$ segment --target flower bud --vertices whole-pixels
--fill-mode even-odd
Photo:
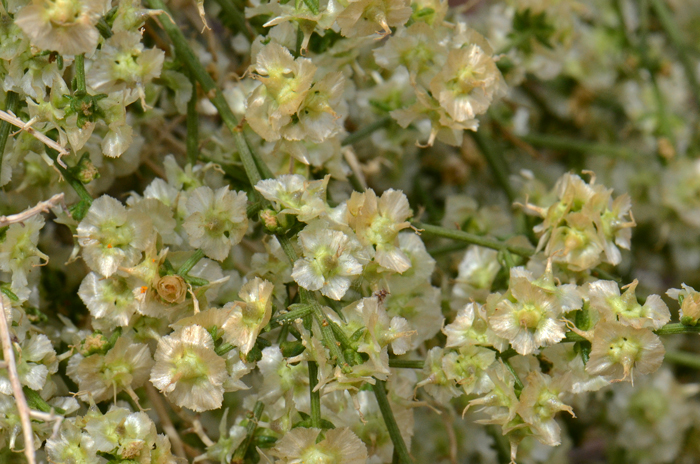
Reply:
[[[72,173],[81,183],[86,184],[90,183],[91,181],[100,177],[100,174],[97,168],[92,162],[87,152],[81,158],[77,164],[71,170]]]
[[[187,291],[187,286],[183,278],[178,275],[166,275],[158,280],[156,287],[157,292],[161,299],[169,303],[182,303],[185,299]]]
[[[698,321],[700,318],[700,293],[689,293],[685,298],[682,299],[681,308],[681,322],[685,325],[697,325]]]

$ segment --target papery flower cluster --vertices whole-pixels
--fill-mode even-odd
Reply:
[[[0,459],[69,464],[173,464],[193,462],[304,464],[367,464],[427,462],[563,462],[578,451],[600,462],[694,462],[700,450],[697,375],[663,366],[664,360],[698,368],[691,343],[669,342],[663,336],[697,333],[700,320],[698,162],[698,58],[692,51],[700,9],[682,2],[593,2],[511,0],[452,8],[442,0],[345,0],[177,2],[166,5],[159,0],[13,0],[0,3],[0,169]]]

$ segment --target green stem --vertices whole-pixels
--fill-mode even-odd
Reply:
[[[270,323],[273,327],[278,325],[282,325],[284,322],[291,321],[307,316],[313,312],[313,307],[310,305],[305,305],[293,310],[277,316],[270,321]]]
[[[0,175],[2,171],[2,163],[4,152],[9,136],[11,125],[8,121],[0,121]],[[5,111],[15,113],[18,107],[19,97],[17,93],[10,91],[8,91],[6,95],[5,107]]]
[[[500,151],[493,146],[491,140],[479,132],[472,132],[471,136],[484,156],[495,177],[511,203],[515,202],[516,195],[510,183],[509,174],[506,162]]]
[[[345,146],[353,144],[365,138],[370,135],[377,130],[387,126],[392,120],[391,116],[385,116],[367,125],[360,128],[356,131],[350,134],[341,141],[341,146]]]
[[[196,164],[199,152],[199,141],[198,120],[198,116],[196,108],[197,98],[197,83],[190,72],[189,77],[192,87],[192,95],[187,105],[186,124],[187,133],[186,140],[186,150],[188,162],[193,166]]]
[[[680,28],[675,21],[664,0],[651,0],[651,5],[654,10],[661,25],[671,41],[678,55],[691,88],[691,91],[697,107],[700,108],[700,85],[695,74],[695,69],[692,61],[687,53],[687,48],[680,32]]]
[[[700,333],[700,326],[687,326],[680,323],[671,323],[667,324],[654,332],[658,335],[688,334]]]
[[[240,32],[244,34],[248,40],[252,42],[255,37],[247,25],[245,16],[238,7],[234,4],[232,0],[216,0],[221,8],[225,18],[229,20],[233,26],[232,31],[235,33]]]
[[[511,374],[514,379],[514,390],[517,396],[520,397],[520,394],[525,386],[512,366],[508,360],[503,360],[503,362],[506,367]]]
[[[237,347],[228,343],[224,343],[215,348],[215,352],[218,356],[222,356],[226,354],[235,348]]]
[[[171,20],[172,16],[162,0],[145,0],[146,6],[151,9],[161,10],[166,13],[159,16],[161,25],[172,42],[178,57],[183,62],[217,110],[224,123],[233,134],[235,144],[250,183],[254,186],[262,179],[256,165],[253,155],[243,135],[237,119],[227,102],[223,94],[196,56],[190,47],[180,28]]]
[[[75,56],[75,74],[76,86],[75,93],[80,95],[84,95],[87,93],[86,86],[85,75],[84,58],[84,54],[80,54]]]
[[[424,234],[433,235],[469,243],[480,246],[496,250],[507,250],[514,254],[525,257],[530,257],[535,253],[534,249],[530,249],[518,246],[508,244],[493,238],[477,235],[459,230],[446,228],[422,223],[414,222],[413,225]]]
[[[385,382],[375,378],[375,383],[372,387],[389,434],[399,458],[399,464],[413,464],[413,461],[406,446],[388,400],[385,388]]]
[[[255,431],[264,409],[264,404],[258,400],[254,407],[253,414],[247,425],[246,438],[235,451],[230,464],[241,464],[244,462],[245,456],[253,440]]]
[[[323,341],[326,346],[330,351],[331,357],[335,358],[337,363],[345,374],[351,369],[345,358],[339,343],[331,327],[332,321],[327,320],[326,316],[323,312],[320,305],[315,301],[312,302],[313,314],[320,327]]]
[[[311,418],[311,423],[312,427],[320,429],[321,427],[321,412],[320,393],[318,390],[314,391],[314,390],[318,383],[318,364],[314,361],[308,361],[309,381],[310,402]]]
[[[464,242],[458,242],[447,245],[438,247],[431,248],[427,250],[429,254],[433,257],[451,253],[457,251],[461,251],[468,247],[469,244]]]
[[[45,150],[47,154],[54,162],[56,167],[64,178],[76,192],[81,200],[85,201],[88,205],[92,204],[93,199],[90,193],[86,189],[83,183],[76,178],[66,169],[61,166],[58,162],[58,152],[55,150],[47,146]]]
[[[526,135],[520,135],[519,138],[530,145],[558,150],[572,151],[578,153],[591,153],[609,156],[613,158],[630,159],[636,156],[634,152],[626,147],[592,142],[583,141],[579,139],[546,134],[530,134]]]
[[[290,239],[286,236],[278,235],[277,238],[280,245],[291,264],[294,265],[294,264],[298,258],[295,250],[294,249]]]
[[[682,365],[696,369],[700,369],[700,355],[695,353],[691,353],[679,351],[669,351],[665,353],[664,360],[674,364]]]
[[[181,265],[177,272],[178,275],[183,276],[187,275],[196,264],[203,258],[204,254],[203,250],[197,249],[193,255],[188,258],[186,262]]]
[[[424,369],[424,361],[422,360],[393,359],[389,359],[389,368],[396,368],[419,369]]]

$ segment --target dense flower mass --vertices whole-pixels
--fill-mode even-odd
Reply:
[[[700,115],[700,6],[694,1],[526,0],[451,3],[446,0],[170,0],[1,0],[0,13],[0,462],[91,464],[404,464],[609,462],[619,464],[695,463],[700,453],[700,359],[693,339],[700,330]]]

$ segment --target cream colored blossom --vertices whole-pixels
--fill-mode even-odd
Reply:
[[[649,295],[643,305],[638,304],[635,290],[639,282],[635,279],[632,283],[626,286],[624,294],[620,295],[620,290],[616,282],[608,281],[597,281],[589,284],[589,290],[590,306],[599,312],[603,321],[617,321],[621,323],[638,329],[643,328],[658,329],[670,321],[671,316],[668,308],[658,295]]]
[[[280,459],[277,463],[284,464],[365,464],[367,460],[367,449],[363,442],[348,428],[337,428],[325,431],[323,440],[317,441],[321,429],[299,427],[292,430],[279,440],[271,451],[272,455]]]
[[[230,191],[228,186],[222,187],[215,191],[208,187],[202,186],[192,191],[187,201],[187,208],[189,215],[183,224],[192,247],[202,248],[206,256],[219,261],[223,261],[229,253],[232,246],[238,244],[246,233],[248,225],[248,218],[246,213],[247,195],[243,192]]]
[[[379,265],[389,270],[401,273],[409,269],[411,263],[407,256],[400,250],[398,240],[398,233],[411,225],[407,220],[412,214],[408,201],[403,192],[391,189],[385,191],[379,199],[371,188],[364,193],[354,192],[347,204],[347,220],[350,227],[354,229],[361,243],[365,245],[373,245],[376,251],[374,259]]]
[[[612,381],[634,380],[634,373],[642,374],[648,374],[655,371],[661,366],[665,352],[664,346],[658,336],[648,329],[638,329],[615,322],[602,322],[596,325],[592,341],[592,347],[589,360],[585,368],[589,373],[601,375]]]
[[[31,4],[22,8],[15,18],[15,22],[29,37],[33,45],[40,49],[54,50],[63,55],[77,55],[94,51],[100,35],[95,26],[101,15],[107,12],[109,3],[104,0],[34,0]]]
[[[532,354],[537,348],[557,343],[565,337],[564,323],[561,319],[562,308],[556,298],[534,284],[525,275],[519,275],[519,268],[512,268],[509,289],[510,296],[503,298],[496,306],[496,311],[489,319],[489,323],[494,332],[498,335],[509,340],[514,349],[521,355]]]
[[[172,334],[160,339],[155,355],[155,364],[151,372],[150,381],[176,405],[188,408],[198,412],[220,408],[222,403],[224,390],[223,385],[228,376],[225,361],[215,353],[212,337],[205,329],[198,325],[191,325],[178,330]]]
[[[256,277],[243,285],[238,296],[244,301],[232,303],[230,315],[223,325],[224,337],[227,342],[239,347],[241,353],[246,354],[252,349],[259,333],[269,321],[271,316],[273,284],[265,280]]]
[[[385,36],[391,34],[391,27],[402,26],[410,18],[412,11],[406,0],[355,0],[350,2],[343,12],[337,18],[337,22],[341,29],[341,33],[346,37],[363,37],[377,33]]]

